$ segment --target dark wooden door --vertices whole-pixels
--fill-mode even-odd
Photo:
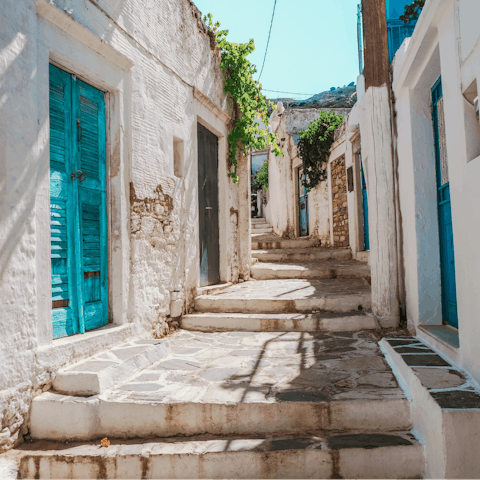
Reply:
[[[220,282],[219,261],[219,233],[218,194],[218,140],[216,136],[201,124],[198,124],[198,182],[199,188],[198,192],[199,216],[200,272],[200,285],[202,286],[218,284]]]

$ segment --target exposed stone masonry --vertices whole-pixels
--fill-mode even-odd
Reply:
[[[331,167],[332,196],[333,208],[333,223],[334,245],[337,247],[345,247],[349,246],[348,210],[346,183],[345,157],[343,156],[332,162]]]

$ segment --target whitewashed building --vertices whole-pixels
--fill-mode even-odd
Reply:
[[[276,133],[280,140],[280,146],[284,152],[284,157],[276,157],[270,152],[268,160],[269,164],[269,186],[267,194],[267,203],[264,209],[264,217],[273,228],[275,234],[285,238],[318,239],[322,246],[348,246],[348,218],[344,218],[347,207],[342,205],[334,207],[335,195],[339,193],[346,196],[344,174],[340,176],[337,188],[331,182],[337,177],[336,165],[342,163],[341,171],[345,172],[344,163],[346,148],[344,132],[338,131],[329,160],[327,181],[320,182],[314,189],[307,193],[301,182],[303,174],[303,163],[297,152],[297,145],[300,131],[305,129],[309,123],[318,118],[320,109],[316,108],[285,108],[282,102],[271,115],[270,126],[272,133]],[[347,116],[350,108],[332,108],[338,113]],[[336,218],[342,213],[342,219]]]
[[[31,397],[48,388],[59,369],[135,336],[161,337],[170,329],[170,321],[187,311],[197,288],[211,284],[248,279],[250,264],[249,205],[238,200],[249,193],[247,180],[236,185],[228,178],[227,137],[231,120],[223,87],[219,53],[196,7],[188,0],[2,0],[0,10],[0,214],[0,452],[19,442],[27,431]],[[239,167],[249,169],[246,159]]]
[[[480,3],[475,0],[427,0],[411,37],[404,39],[391,64],[390,79],[381,84],[372,74],[382,62],[375,64],[370,56],[369,84],[365,87],[367,75],[359,77],[357,91],[359,100],[350,117],[352,139],[357,137],[368,194],[368,219],[370,234],[370,262],[372,269],[372,312],[384,326],[398,325],[403,316],[410,332],[439,354],[438,365],[451,365],[468,373],[469,386],[442,392],[428,385],[439,371],[434,368],[414,369],[394,354],[393,366],[412,402],[412,425],[424,442],[427,461],[425,478],[476,478],[479,474],[478,448],[480,425],[478,406],[480,379],[480,325],[478,321],[480,276],[480,255],[477,248],[480,235],[480,196],[477,185],[480,165],[480,127],[478,111],[478,90],[480,83]],[[364,30],[364,41],[370,55],[375,44],[369,33],[383,39],[380,17],[369,20],[368,30]],[[374,5],[369,0],[364,16],[372,13]],[[425,366],[435,366],[427,359]]]

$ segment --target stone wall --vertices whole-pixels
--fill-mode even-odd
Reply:
[[[219,137],[220,244],[222,281],[239,281],[239,219],[229,211],[239,211],[239,188],[227,178],[226,141],[230,119],[225,96],[219,55],[195,5],[189,0],[2,0],[0,22],[0,224],[0,357],[0,452],[21,441],[28,428],[28,411],[32,397],[49,386],[59,369],[135,335],[162,336],[167,330],[172,304],[181,301],[186,308],[194,295],[199,276],[197,137],[197,122],[203,122]],[[50,236],[49,64],[50,60],[106,93],[107,133],[109,248],[109,320],[112,324],[106,332],[93,332],[52,342]],[[182,174],[174,169],[174,142],[183,144]],[[249,237],[248,228],[243,228],[243,237]]]
[[[348,209],[346,180],[345,155],[331,162],[331,184],[332,192],[333,214],[333,230],[334,246],[349,247],[349,242]]]

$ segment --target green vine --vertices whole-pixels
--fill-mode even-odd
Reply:
[[[260,169],[256,172],[255,177],[253,180],[253,189],[256,191],[260,189],[262,189],[266,191],[268,188],[268,160],[266,160]]]
[[[316,187],[320,182],[326,180],[327,176],[327,164],[330,153],[330,149],[334,140],[334,131],[343,123],[343,116],[333,111],[327,110],[319,111],[320,117],[310,123],[304,131],[300,131],[300,136],[297,147],[299,157],[302,159],[304,169],[304,177],[302,181],[308,192]]]
[[[235,170],[227,175],[232,178],[235,184],[238,180],[237,171],[237,153],[239,149],[244,155],[253,150],[262,150],[271,144],[273,153],[277,156],[283,156],[283,152],[276,143],[278,136],[270,133],[268,129],[261,129],[258,120],[264,124],[268,123],[268,107],[275,109],[273,102],[268,102],[265,96],[261,92],[262,86],[252,78],[258,70],[246,57],[255,50],[253,38],[247,43],[235,43],[227,41],[228,30],[219,30],[220,22],[213,23],[212,14],[204,16],[204,21],[212,34],[221,52],[221,69],[225,74],[224,92],[232,98],[240,113],[235,117],[233,127],[228,137],[229,147],[229,158]]]
[[[400,20],[403,20],[406,24],[411,20],[417,20],[425,4],[425,0],[415,0],[410,4],[405,6],[404,15],[400,16]]]

